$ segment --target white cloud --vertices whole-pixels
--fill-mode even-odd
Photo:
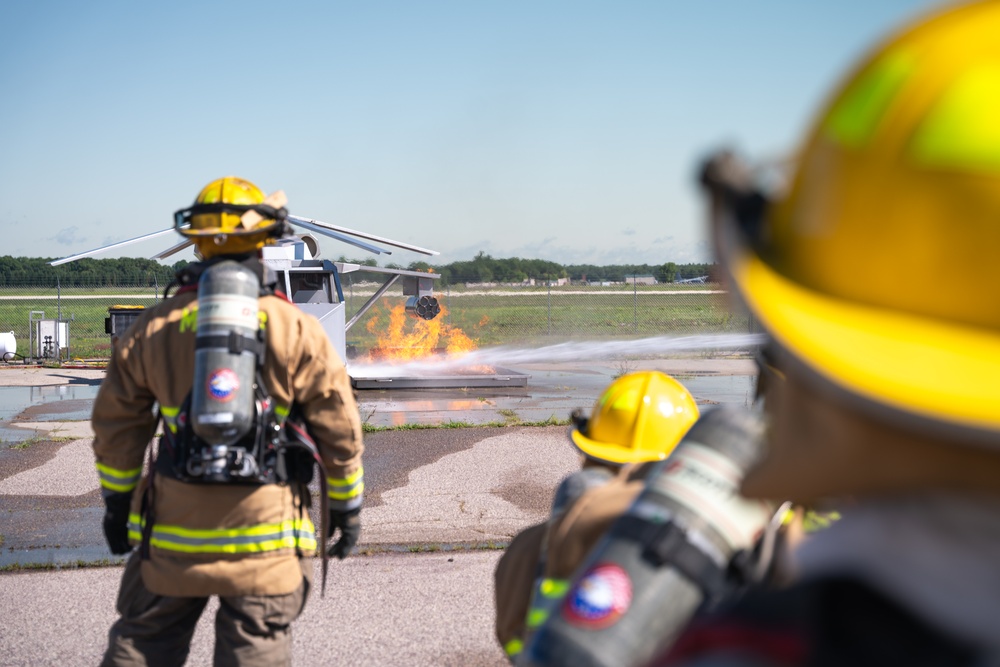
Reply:
[[[79,234],[79,228],[76,226],[70,226],[57,231],[53,236],[47,237],[47,240],[54,241],[61,245],[68,246],[72,246],[86,241],[88,237]]]

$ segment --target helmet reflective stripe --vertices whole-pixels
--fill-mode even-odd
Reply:
[[[953,82],[923,120],[912,139],[911,150],[919,163],[926,166],[958,168],[964,170],[1000,170],[1000,126],[997,121],[1000,116],[1000,63],[989,63],[968,70]]]
[[[164,550],[188,553],[259,553],[296,548],[312,552],[316,547],[315,527],[308,518],[283,521],[279,524],[268,524],[228,529],[194,529],[158,524],[154,524],[150,540],[151,545]],[[129,538],[140,542],[143,523],[138,514],[129,514]]]
[[[908,52],[896,51],[879,60],[870,70],[860,76],[844,93],[832,108],[824,123],[825,133],[847,148],[859,148],[865,145],[871,137],[902,84],[913,70],[914,59]]]
[[[100,463],[96,463],[102,489],[102,495],[107,495],[110,493],[120,493],[132,491],[136,486],[142,474],[142,467],[129,470],[120,470]]]
[[[548,618],[568,592],[571,582],[567,579],[541,578],[536,581],[535,588],[530,606],[526,616],[525,624],[528,629],[535,630],[545,623]]]

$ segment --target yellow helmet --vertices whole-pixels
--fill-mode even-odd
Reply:
[[[1000,438],[1000,272],[1000,2],[983,2],[951,8],[912,25],[869,55],[838,90],[818,118],[800,154],[786,194],[768,206],[755,206],[752,197],[735,198],[726,186],[713,188],[715,246],[738,294],[769,333],[783,360],[820,384],[884,415],[996,445]]]
[[[570,429],[570,439],[583,454],[594,460],[617,465],[628,463],[660,460],[667,457],[690,427],[698,419],[699,413],[695,400],[683,385],[669,375],[654,370],[626,374],[610,384],[596,403],[588,420],[575,416],[576,426]]]
[[[217,255],[250,253],[262,247],[276,237],[284,234],[287,212],[284,208],[284,195],[280,191],[268,197],[252,182],[233,176],[227,176],[211,182],[203,188],[190,208],[180,210],[175,213],[175,228],[181,234],[193,240],[201,256],[206,259]]]

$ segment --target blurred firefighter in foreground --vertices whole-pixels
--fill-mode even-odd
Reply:
[[[803,540],[791,555],[791,585],[756,589],[695,620],[656,665],[993,665],[1000,654],[1000,416],[1000,271],[1000,2],[982,2],[945,9],[895,35],[861,64],[818,118],[785,193],[772,198],[727,154],[708,161],[701,176],[711,198],[713,232],[719,257],[737,294],[770,335],[769,353],[785,378],[768,388],[764,407],[769,420],[768,453],[743,481],[742,492],[751,497],[809,501],[851,497],[839,522]]]
[[[614,520],[626,510],[641,490],[649,462],[665,459],[698,417],[699,412],[693,397],[677,380],[660,372],[646,371],[627,374],[614,381],[596,402],[589,419],[578,411],[574,413],[570,439],[584,457],[581,470],[565,478],[555,492],[550,520],[530,527],[515,536],[498,563],[495,574],[496,638],[512,661],[520,654],[531,632],[541,626],[566,593],[571,575]]]
[[[138,546],[126,563],[117,604],[120,617],[111,629],[104,665],[183,665],[195,626],[211,595],[219,596],[214,661],[216,665],[283,665],[291,662],[290,625],[303,609],[311,587],[312,560],[319,540],[309,514],[309,482],[318,466],[323,520],[341,531],[329,554],[344,558],[358,541],[363,487],[361,422],[346,370],[318,322],[275,291],[275,275],[257,259],[260,248],[287,233],[283,193],[266,197],[255,185],[230,176],[207,184],[192,206],[175,214],[176,230],[194,241],[201,260],[182,269],[175,282],[178,292],[142,314],[118,342],[93,407],[94,448],[106,511],[103,528],[112,553],[123,554]],[[161,420],[163,434],[144,478],[143,458]]]

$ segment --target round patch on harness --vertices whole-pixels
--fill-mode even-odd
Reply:
[[[563,606],[564,617],[572,624],[593,629],[603,628],[612,625],[627,611],[632,599],[632,585],[627,573],[619,565],[608,563],[599,563],[591,568],[570,592]]]
[[[226,402],[234,398],[240,385],[238,376],[233,370],[226,368],[218,369],[211,373],[207,381],[207,387],[209,395],[213,398],[222,402]]]

